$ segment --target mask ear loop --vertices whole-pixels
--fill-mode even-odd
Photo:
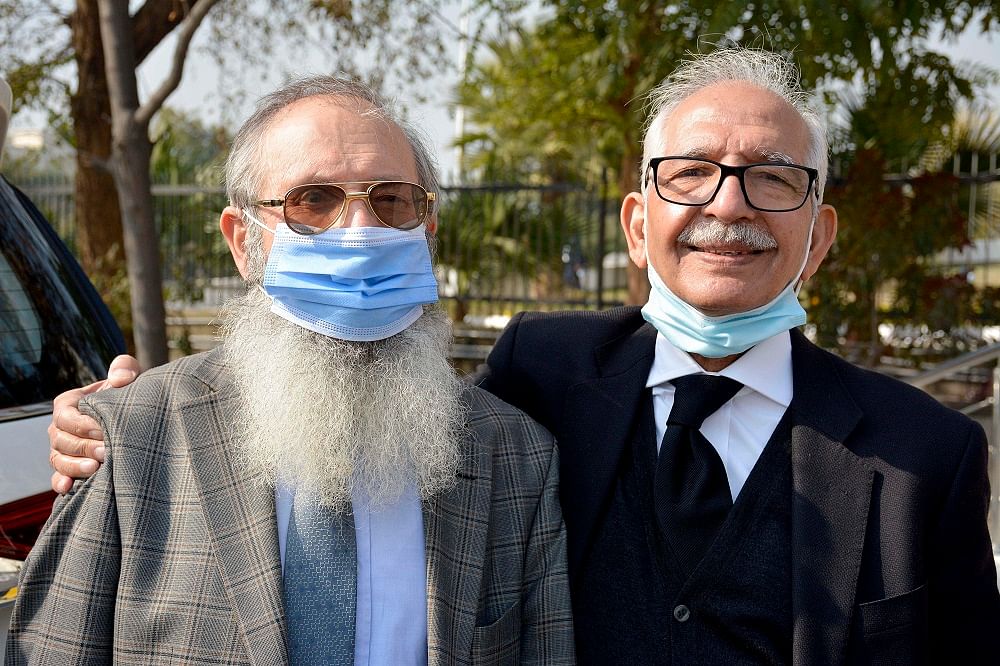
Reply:
[[[245,219],[249,219],[252,223],[258,226],[264,230],[273,234],[277,233],[272,229],[270,228],[252,214],[246,209],[241,209],[242,214]]]
[[[802,276],[810,256],[812,243],[812,238],[816,222],[818,218],[818,212],[819,204],[818,200],[814,200],[813,205],[813,212],[810,223],[805,252],[800,268],[797,275],[790,284],[795,283],[793,290],[797,297],[804,283]]]

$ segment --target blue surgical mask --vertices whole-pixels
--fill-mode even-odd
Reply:
[[[355,341],[371,341],[384,339],[403,331],[421,316],[424,304],[438,302],[437,284],[433,271],[424,224],[410,231],[384,227],[333,228],[312,236],[296,234],[284,224],[277,224],[267,261],[262,288],[272,300],[271,311],[294,324],[332,338]],[[250,215],[244,213],[252,222],[272,231]]]
[[[798,273],[780,293],[768,303],[748,311],[720,316],[706,315],[674,294],[659,277],[647,255],[647,269],[651,290],[648,302],[642,309],[642,316],[674,346],[686,352],[710,358],[720,358],[742,353],[759,343],[777,334],[804,324],[807,316],[798,299],[798,290],[809,252],[808,246]],[[815,214],[808,234],[811,240]]]

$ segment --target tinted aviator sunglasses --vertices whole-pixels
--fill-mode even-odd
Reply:
[[[288,190],[282,199],[266,199],[253,201],[254,205],[268,207],[282,207],[284,221],[292,231],[304,235],[317,234],[337,224],[351,200],[363,200],[375,217],[383,224],[389,227],[405,230],[416,228],[432,213],[436,195],[417,184],[403,181],[378,181],[370,183],[365,190],[348,189],[349,186],[364,186],[366,183],[311,183],[296,186]]]

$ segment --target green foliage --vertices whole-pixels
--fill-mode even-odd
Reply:
[[[966,221],[958,205],[959,181],[950,174],[923,174],[903,182],[886,180],[887,162],[876,149],[862,149],[854,155],[844,177],[827,188],[826,199],[839,212],[839,228],[836,242],[817,277],[807,285],[811,319],[816,325],[820,343],[832,347],[845,342],[870,344],[872,362],[878,357],[876,327],[880,321],[920,322],[940,329],[962,321],[968,309],[955,301],[944,305],[931,296],[936,288],[950,287],[953,299],[970,293],[957,288],[954,278],[940,275],[930,258],[941,250],[968,245]],[[887,313],[880,311],[880,297],[891,302]]]
[[[163,260],[169,276],[167,287],[168,298],[190,303],[201,299],[206,282],[211,278],[228,272],[223,268],[231,265],[229,250],[218,228],[218,217],[227,201],[221,186],[230,137],[224,128],[206,126],[201,120],[167,107],[157,116],[154,131],[157,137],[152,154],[151,166],[154,188],[181,186],[177,196],[157,198],[156,221],[162,247],[166,253]]]
[[[634,169],[641,122],[641,96],[673,70],[691,49],[706,50],[732,41],[795,54],[805,85],[825,88],[831,101],[842,95],[855,99],[854,134],[845,141],[861,148],[872,134],[887,130],[885,145],[902,146],[914,156],[940,135],[941,128],[953,118],[956,102],[973,94],[973,83],[982,84],[990,77],[981,70],[960,71],[943,55],[927,50],[928,37],[937,29],[946,37],[964,30],[978,14],[984,31],[995,26],[994,2],[941,0],[918,3],[816,2],[808,3],[772,0],[750,3],[706,1],[669,2],[642,0],[549,0],[552,17],[533,28],[489,44],[486,56],[475,63],[458,95],[477,127],[461,140],[472,148],[471,167],[496,159],[510,168],[530,171],[539,161],[543,167],[567,156],[578,174],[603,163],[617,170],[622,185],[634,185],[634,177],[621,171]],[[885,146],[881,147],[887,158],[896,156]]]
[[[442,206],[437,236],[439,263],[450,289],[454,288],[459,297],[456,318],[460,320],[468,311],[468,302],[485,298],[501,301],[571,300],[585,297],[564,280],[563,251],[568,244],[585,242],[582,233],[588,222],[586,208],[580,205],[584,192],[575,189],[495,185],[451,190]]]
[[[171,108],[165,108],[157,115],[152,132],[155,137],[151,161],[152,180],[158,184],[185,184],[216,185],[222,182],[223,169],[231,138],[223,127],[206,127],[203,121],[188,114]]]

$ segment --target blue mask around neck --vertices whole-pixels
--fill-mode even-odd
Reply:
[[[334,228],[312,236],[298,235],[282,223],[273,231],[244,212],[252,222],[275,234],[267,259],[262,288],[272,300],[271,311],[292,323],[329,337],[353,341],[371,341],[384,339],[403,331],[421,316],[424,304],[438,302],[437,284],[433,271],[424,225],[408,231],[385,227]]]
[[[806,323],[806,313],[799,302],[797,292],[809,255],[810,245],[807,245],[805,255],[798,273],[773,300],[749,311],[720,316],[706,315],[674,294],[659,277],[647,256],[647,271],[651,287],[649,299],[641,311],[644,319],[651,324],[674,346],[686,352],[709,358],[721,358],[742,353],[768,338]],[[816,217],[814,213],[809,232],[810,244]]]

